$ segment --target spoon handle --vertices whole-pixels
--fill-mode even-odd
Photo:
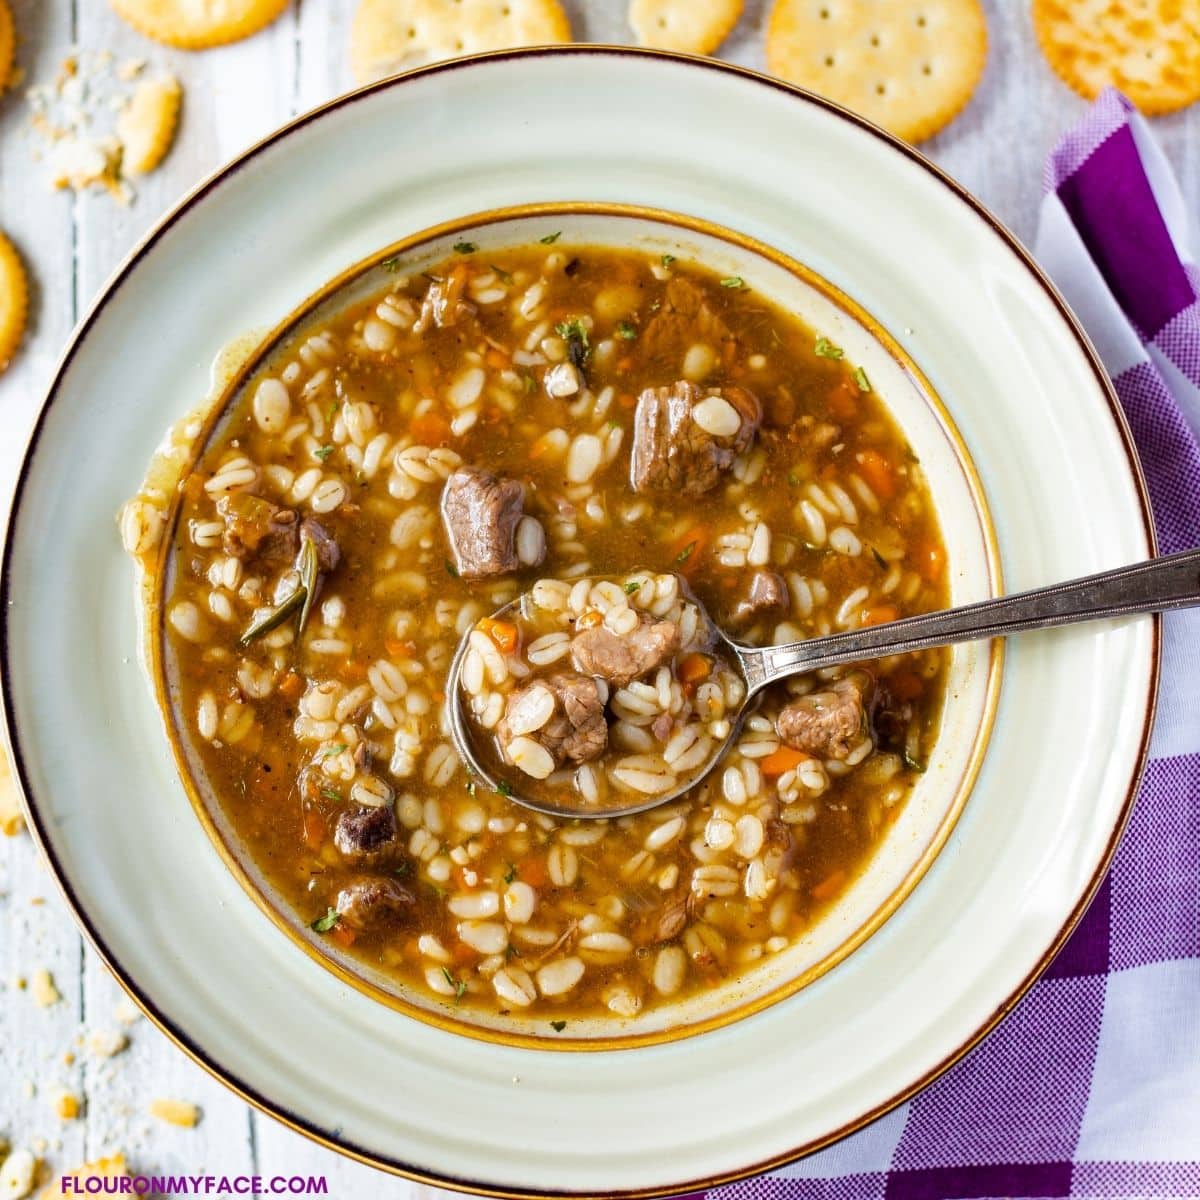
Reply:
[[[966,641],[985,639],[1014,633],[1131,614],[1200,606],[1200,549],[1195,549],[1040,589],[799,642],[758,649],[738,647],[751,693],[780,678],[823,668]]]

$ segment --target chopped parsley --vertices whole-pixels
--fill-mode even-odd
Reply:
[[[551,1027],[557,1032],[561,1032],[565,1029],[567,1024],[566,1020],[552,1020],[550,1023]]]
[[[544,236],[538,240],[542,244],[549,245],[555,243],[561,236],[561,231],[556,231],[555,233]]]
[[[787,482],[792,486],[798,486],[800,482],[799,478],[794,471],[789,471],[787,477]]]
[[[556,324],[555,331],[567,344],[568,358],[577,369],[582,367],[590,353],[591,348],[587,329],[581,317],[576,316]]]
[[[864,393],[871,393],[872,387],[864,369],[860,366],[855,369],[853,376],[856,383],[860,391]]]
[[[396,273],[400,267],[400,257],[397,255],[384,260],[379,264],[383,269],[390,273]]]
[[[925,764],[910,756],[906,751],[903,756],[903,760],[905,767],[911,771],[919,773],[923,773],[925,769]]]
[[[337,401],[331,402],[331,404],[326,415],[326,419],[332,422],[336,416],[338,411],[339,405]]]
[[[332,907],[328,907],[326,913],[322,916],[311,922],[310,927],[314,932],[325,933],[331,930],[338,922],[339,916],[336,910]]]
[[[512,863],[508,863],[503,877],[503,881],[506,885],[512,883],[517,877],[517,868]]]
[[[814,349],[817,356],[834,360],[840,360],[843,356],[844,352],[842,348],[831,342],[828,338],[822,336],[817,339]]]
[[[394,875],[401,877],[405,877],[411,874],[412,870],[412,864],[410,860],[405,860],[394,868]]]
[[[720,280],[720,284],[723,288],[732,289],[742,289],[746,287],[743,279],[739,276],[730,276]]]
[[[625,340],[632,340],[636,338],[637,334],[636,327],[630,322],[626,321],[622,321],[617,324],[616,330],[619,337]]]
[[[459,571],[450,560],[446,559],[444,562],[445,569],[450,576],[454,578],[459,578]]]
[[[495,789],[496,793],[506,798],[510,798],[513,794],[512,789],[506,780],[500,780]]]
[[[448,984],[453,987],[456,1000],[460,1000],[466,990],[466,984],[460,979],[456,979],[444,965],[441,970]]]
[[[475,252],[478,248],[477,244],[469,241],[463,240],[454,244],[453,249],[460,254],[470,254]]]
[[[501,282],[507,285],[513,283],[513,275],[493,263],[489,265]]]
[[[477,785],[474,779],[470,779],[465,783],[466,792],[473,797],[476,795]]]
[[[327,757],[337,755],[346,751],[349,747],[344,743],[338,743],[326,747],[322,753],[322,757]]]
[[[665,267],[670,267],[676,260],[675,256],[665,252],[661,257],[661,264]]]
[[[315,457],[324,462],[334,453],[335,447],[331,444],[320,447],[313,452]]]
[[[695,539],[686,545],[683,549],[676,557],[675,562],[681,564],[687,561],[696,549],[698,542]]]
[[[320,795],[324,798],[336,802],[341,802],[342,798],[341,794],[333,788],[320,788]]]
[[[632,580],[623,585],[624,594],[631,595],[638,591],[641,585],[640,581]]]

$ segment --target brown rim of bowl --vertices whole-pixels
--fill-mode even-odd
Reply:
[[[310,932],[265,879],[258,883],[245,864],[249,857],[223,826],[230,824],[220,802],[202,782],[171,690],[164,646],[165,624],[160,618],[148,633],[153,687],[176,766],[197,818],[225,865],[260,910],[308,956],[358,992],[439,1030],[488,1042],[550,1052],[598,1052],[666,1044],[728,1026],[792,996],[845,959],[885,924],[920,882],[948,840],[967,803],[982,764],[997,712],[1004,654],[1003,639],[989,645],[982,717],[949,803],[909,870],[889,895],[828,954],[794,976],[784,977],[763,993],[747,999],[730,998],[727,1008],[711,1016],[644,1032],[589,1036],[549,1037],[474,1022],[453,1010],[419,1004],[367,977],[352,955],[338,953]],[[812,269],[765,243],[699,218],[641,206],[594,202],[560,202],[511,206],[463,216],[414,233],[377,250],[343,270],[310,295],[262,337],[215,396],[181,470],[184,476],[195,467],[252,377],[326,304],[389,259],[421,252],[434,243],[514,221],[595,216],[650,223],[711,238],[770,263],[805,283],[859,323],[908,376],[935,418],[971,494],[984,548],[990,593],[997,595],[1002,585],[998,541],[981,480],[966,442],[930,381],[895,338],[867,309]],[[156,558],[149,611],[162,618],[182,503],[178,492],[172,501]]]
[[[751,69],[697,56],[616,45],[599,44],[537,47],[496,51],[424,66],[356,89],[294,118],[206,178],[169,210],[123,260],[79,323],[60,357],[19,467],[0,563],[0,661],[8,657],[12,541],[33,462],[49,411],[66,371],[102,308],[159,239],[196,204],[265,149],[328,112],[345,108],[358,100],[426,75],[446,73],[493,61],[519,61],[553,57],[607,56],[655,60],[738,77],[817,107],[875,137],[935,179],[979,218],[1026,268],[1051,301],[1089,363],[1119,433],[1139,498],[1147,546],[1152,554],[1158,550],[1146,482],[1125,414],[1094,347],[1059,291],[1018,239],[975,197],[923,154],[860,116],[819,95]],[[503,1187],[431,1172],[375,1154],[341,1137],[326,1133],[243,1083],[232,1070],[218,1066],[137,987],[97,934],[62,870],[33,803],[7,674],[0,675],[0,704],[22,802],[34,841],[42,853],[72,915],[94,950],[145,1015],[197,1064],[253,1106],[315,1142],[365,1164],[422,1182],[486,1196],[509,1198],[563,1196],[580,1197],[594,1193]],[[605,1197],[645,1200],[714,1187],[775,1169],[842,1139],[904,1102],[963,1058],[1013,1009],[1061,949],[1089,905],[1106,874],[1133,807],[1147,759],[1158,694],[1161,660],[1161,617],[1152,621],[1151,675],[1139,749],[1118,819],[1094,872],[1061,927],[1023,980],[958,1048],[893,1096],[824,1136],[774,1156],[719,1175],[648,1188],[605,1192]]]

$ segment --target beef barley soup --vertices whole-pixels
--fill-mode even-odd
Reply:
[[[146,563],[162,555],[162,657],[178,728],[248,855],[306,927],[427,1002],[544,1017],[547,1035],[581,1017],[630,1016],[725,983],[792,944],[862,871],[911,792],[938,730],[948,656],[939,650],[788,681],[767,691],[718,770],[681,800],[637,816],[573,822],[530,813],[475,781],[459,761],[447,736],[445,674],[460,638],[471,635],[471,717],[534,786],[652,790],[667,769],[701,755],[739,701],[739,682],[709,653],[690,596],[733,635],[754,643],[794,640],[944,606],[947,592],[943,545],[921,468],[863,372],[832,342],[736,279],[668,255],[558,243],[551,228],[538,245],[485,252],[463,241],[448,260],[420,274],[393,260],[378,269],[378,290],[290,336],[252,376],[178,485],[177,520],[167,524],[169,497],[148,488],[122,510],[123,540]],[[529,590],[538,602],[510,622],[487,616]]]

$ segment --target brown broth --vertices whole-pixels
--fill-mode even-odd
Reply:
[[[855,765],[811,759],[785,768],[771,720],[791,698],[825,684],[809,679],[772,689],[715,776],[670,807],[610,822],[564,822],[530,813],[475,785],[456,760],[440,721],[447,666],[462,632],[541,578],[679,572],[716,622],[730,629],[750,574],[745,544],[761,523],[770,533],[769,568],[788,580],[790,609],[737,631],[750,642],[789,640],[945,606],[944,546],[919,464],[865,376],[811,329],[738,281],[722,280],[700,265],[598,247],[538,247],[456,256],[422,276],[381,275],[381,292],[296,335],[259,370],[186,480],[169,556],[166,643],[173,695],[189,743],[246,852],[303,922],[408,987],[458,1006],[545,1013],[548,1021],[610,1012],[623,1017],[729,980],[797,939],[865,867],[909,794],[938,731],[947,656],[937,651],[869,664],[872,746]],[[708,495],[633,494],[627,479],[632,412],[642,389],[672,384],[688,368],[704,388],[746,387],[760,399],[765,418],[754,443]],[[256,613],[286,591],[287,564],[231,557],[222,547],[214,490],[245,458],[249,492],[319,520],[341,546],[298,645],[294,619],[243,647],[238,640]],[[456,576],[437,511],[442,482],[459,461],[525,483],[525,511],[543,522],[548,551],[542,565],[474,583]],[[349,863],[333,842],[333,826],[365,779],[389,791],[401,831],[397,846],[372,864]],[[413,897],[399,918],[358,930],[332,912],[341,888],[367,878],[395,880]],[[541,381],[581,317],[587,324],[586,393],[549,397]],[[454,283],[475,308],[444,327],[410,328],[429,288]],[[621,443],[588,481],[565,481],[565,445],[584,433]],[[287,415],[256,419],[255,389],[263,379],[286,380]],[[478,398],[457,409],[451,396],[470,394],[475,370],[485,375]],[[674,320],[672,295],[701,306]],[[684,905],[684,925],[673,931],[668,909]]]

